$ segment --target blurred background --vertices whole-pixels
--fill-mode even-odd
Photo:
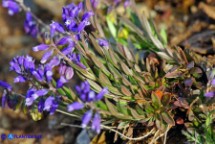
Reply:
[[[196,52],[204,57],[206,57],[215,64],[215,59],[214,55],[215,51],[215,0],[136,0],[137,4],[140,11],[144,12],[146,15],[150,15],[155,23],[159,31],[164,31],[166,34],[168,39],[168,43],[173,46],[178,45],[185,49],[189,49]],[[0,134],[3,133],[7,134],[11,133],[16,134],[42,134],[43,138],[39,140],[31,139],[24,139],[13,141],[13,143],[28,144],[68,144],[75,143],[75,138],[81,130],[79,129],[67,127],[61,127],[59,123],[64,122],[70,123],[73,121],[59,114],[57,114],[36,122],[32,120],[31,116],[25,114],[19,110],[3,109],[0,106]],[[9,62],[13,57],[17,55],[30,54],[36,58],[40,56],[37,52],[37,54],[31,52],[31,48],[38,43],[36,40],[25,34],[23,26],[25,15],[23,12],[10,17],[5,9],[0,5],[0,79],[8,82],[12,84],[13,82],[14,73],[9,72]],[[53,20],[61,20],[61,7],[71,2],[76,2],[79,0],[25,0],[26,5],[31,6],[32,11],[46,23],[49,24]],[[25,85],[15,85],[15,91],[22,93],[25,89]],[[168,143],[174,143],[175,139],[170,138]],[[2,142],[6,144],[11,144],[11,141],[7,141]],[[123,6],[119,6],[118,9],[122,9]],[[0,97],[2,94],[2,89],[0,92]]]

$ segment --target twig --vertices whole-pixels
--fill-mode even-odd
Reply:
[[[62,126],[68,126],[76,128],[83,128],[79,125],[69,124],[65,123],[61,123]],[[89,129],[91,128],[88,126],[84,128]]]
[[[128,140],[135,141],[139,141],[144,139],[151,135],[155,132],[155,128],[153,128],[150,132],[143,136],[139,137],[134,137],[136,138],[129,137],[118,131],[108,126],[102,125],[100,126],[104,129],[106,129],[116,133],[117,134],[124,138]],[[79,128],[83,128],[80,126],[71,124],[61,123],[61,125],[74,127]],[[87,127],[88,129],[90,128],[88,127]]]
[[[163,133],[157,137],[153,140],[155,142],[161,137],[165,134]]]
[[[155,130],[154,128],[148,133],[146,135],[139,137],[134,138],[130,137],[129,137],[114,129],[113,129],[110,127],[103,125],[100,126],[103,128],[109,130],[118,134],[122,137],[129,140],[137,141],[142,140],[146,138],[152,134]],[[74,127],[79,128],[83,128],[80,126],[71,124],[61,123],[61,125]],[[86,127],[88,129],[91,127]]]
[[[167,140],[167,135],[170,128],[170,125],[168,125],[166,131],[165,130],[164,140],[163,144],[166,144]]]
[[[159,129],[158,132],[157,130],[153,137],[151,142],[148,144],[154,144],[154,142],[159,138],[156,138],[156,137],[160,131]]]
[[[59,109],[58,109],[55,111],[66,115],[80,119],[81,119],[81,117],[77,115],[66,112]]]
[[[49,27],[40,19],[33,13],[32,13],[30,8],[24,5],[23,1],[21,0],[15,0],[25,12],[30,12],[33,18],[41,25],[47,29],[49,29]]]
[[[151,135],[155,132],[155,128],[153,128],[150,132],[143,136],[139,137],[134,137],[136,138],[129,137],[118,131],[107,126],[103,125],[100,126],[103,128],[109,130],[116,133],[117,134],[124,138],[128,140],[135,141],[139,141],[144,139]]]

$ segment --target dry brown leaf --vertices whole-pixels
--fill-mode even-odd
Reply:
[[[215,20],[215,6],[210,6],[202,2],[199,4],[199,9],[203,10],[209,17]]]

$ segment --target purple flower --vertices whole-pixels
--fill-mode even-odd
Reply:
[[[82,17],[82,21],[88,20],[86,21],[88,21],[91,16],[93,16],[94,13],[91,11],[84,13],[84,15]]]
[[[29,75],[31,75],[35,70],[35,66],[33,58],[31,56],[25,55],[27,56],[18,56],[14,58],[10,61],[10,70],[14,71],[19,75],[14,79],[14,83],[21,82],[25,82],[28,78],[29,80]]]
[[[0,87],[4,87],[3,88],[8,90],[9,91],[13,90],[12,89],[12,86],[6,82],[0,80]]]
[[[2,102],[1,100],[2,104],[3,105],[1,105],[3,109],[5,107],[7,100],[7,91],[5,89],[2,96]]]
[[[122,1],[120,0],[114,0],[114,4],[117,5]]]
[[[185,80],[184,81],[185,86],[190,87],[192,86],[193,82],[192,78],[189,78]]]
[[[33,104],[34,100],[32,97],[28,97],[30,98],[26,98],[25,103],[26,106],[31,106]]]
[[[50,82],[52,79],[53,73],[51,68],[46,65],[47,67],[46,66],[44,70],[45,74],[45,78],[48,83],[50,83]]]
[[[44,109],[44,105],[45,101],[43,98],[41,98],[38,103],[38,110],[41,114],[43,110]]]
[[[37,90],[34,88],[30,88],[27,92],[26,96],[25,105],[30,106],[33,104],[33,103],[38,97],[46,95],[49,91],[47,89],[43,89]]]
[[[21,9],[19,5],[13,0],[2,0],[2,5],[3,7],[8,8],[8,13],[9,15],[13,15],[21,11]]]
[[[30,106],[33,104],[34,100],[32,96],[32,93],[33,95],[36,91],[36,89],[34,88],[30,88],[27,92],[25,101],[25,105]]]
[[[73,39],[69,36],[64,36],[66,37],[62,37],[57,43],[57,45],[65,45],[69,43],[70,44],[71,43],[75,43],[71,40]]]
[[[79,102],[75,102],[67,106],[67,110],[70,112],[71,112],[75,110],[79,110],[83,108],[84,108],[84,104]]]
[[[53,37],[56,31],[61,33],[65,33],[65,31],[62,25],[58,23],[53,21],[50,25],[50,35]]]
[[[59,57],[55,56],[49,61],[51,62],[47,63],[47,66],[51,68],[55,68],[54,67],[59,65],[60,64],[60,60]]]
[[[86,127],[90,121],[92,117],[92,113],[93,115],[92,110],[90,110],[88,111],[83,115],[82,120],[82,125],[81,123],[82,128],[86,128]]]
[[[88,81],[83,81],[85,82],[82,82],[80,86],[76,86],[76,90],[79,95],[83,93],[86,94],[90,92],[90,83],[89,85]]]
[[[68,46],[61,51],[64,55],[67,55],[73,52],[74,48],[74,46],[72,45],[70,45]]]
[[[77,92],[79,95],[82,101],[86,102],[97,101],[102,99],[104,95],[108,93],[108,89],[107,88],[103,88],[97,95],[93,90],[90,89],[90,83],[89,85],[88,81],[83,81],[85,82],[82,82],[80,86],[77,86],[75,87]]]
[[[27,55],[24,59],[23,65],[25,69],[25,70],[29,70],[30,71],[36,68],[35,67],[34,61],[32,57]]]
[[[94,117],[92,121],[92,127],[91,125],[92,130],[96,131],[97,134],[99,134],[101,130],[101,125],[100,127],[101,119],[100,114],[99,113],[95,113]]]
[[[211,83],[212,87],[215,87],[215,78],[214,78]]]
[[[131,1],[129,0],[125,0],[124,5],[125,8],[129,7],[131,5]]]
[[[61,64],[59,68],[59,73],[60,75],[64,75],[67,67],[65,64]]]
[[[14,83],[22,83],[26,81],[26,78],[20,75],[18,76],[14,79]]]
[[[38,45],[32,48],[32,49],[34,52],[47,50],[49,47],[49,45],[45,44],[41,44],[39,45]]]
[[[31,95],[31,98],[32,96],[35,101],[38,97],[46,95],[49,91],[50,90],[45,89],[42,89],[38,90]]]
[[[51,115],[54,114],[54,113],[58,107],[58,103],[56,99],[54,98],[56,97],[50,96],[45,100],[44,107],[43,111],[44,110],[45,111],[49,111]]]
[[[33,76],[40,82],[44,81],[43,80],[43,75],[40,75],[40,73],[38,73],[35,69],[32,73]]]
[[[101,47],[105,47],[109,45],[107,40],[105,39],[98,38],[100,39],[98,39],[98,43]]]
[[[18,100],[18,96],[14,95],[10,97],[9,94],[6,99],[8,107],[14,109],[15,109],[19,101]]]
[[[95,101],[96,95],[94,91],[90,91],[87,96],[87,100],[88,102]]]
[[[99,2],[99,0],[90,0],[93,8],[96,8],[98,6]]]
[[[104,95],[108,93],[108,88],[103,88],[98,94],[97,93],[96,100],[101,100],[104,96]]]
[[[77,28],[77,23],[74,19],[70,18],[65,21],[65,26],[66,24],[67,29],[73,32],[75,32]]]
[[[67,83],[67,81],[64,76],[61,76],[59,80],[57,82],[57,86],[55,87],[60,88],[66,83]]]
[[[27,55],[28,56],[18,56],[14,58],[13,59],[10,63],[10,70],[12,70],[16,72],[17,74],[22,75],[22,76],[27,75],[32,72],[35,68],[35,66],[33,58]]]
[[[74,3],[72,3],[70,4],[64,7],[63,6],[62,13],[62,18],[64,22],[69,18],[73,18],[73,19],[77,17],[78,17],[78,15],[83,8],[83,4],[81,1],[78,5],[77,7]]]
[[[30,12],[27,12],[26,14],[26,18],[24,24],[24,28],[26,33],[31,35],[32,37],[36,37],[38,32],[38,29],[37,24],[32,15]]]
[[[68,81],[69,80],[73,77],[74,73],[74,71],[72,67],[67,67],[66,71],[65,72],[65,77]]]
[[[84,69],[86,69],[86,66],[85,65],[81,63],[81,56],[79,54],[73,53],[68,55],[67,56],[67,57],[80,67]]]
[[[83,31],[86,26],[90,25],[90,21],[86,20],[84,20],[78,25],[77,30],[78,34],[79,33]]]
[[[203,95],[206,97],[211,98],[215,96],[215,92],[211,92],[213,91],[209,92],[208,92]]]
[[[40,62],[43,64],[46,63],[47,60],[52,56],[53,52],[53,50],[48,50],[43,56]]]
[[[78,41],[82,39],[81,38],[80,34],[76,34],[72,37],[74,37],[74,39]]]
[[[52,69],[53,68],[55,64],[56,64],[58,63],[53,64],[52,59],[50,62],[43,66],[44,65],[39,65],[39,67],[33,71],[32,70],[32,74],[38,81],[43,82],[47,82],[49,83],[52,79],[53,74]]]

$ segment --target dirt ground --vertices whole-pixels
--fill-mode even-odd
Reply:
[[[215,55],[214,57],[215,49],[215,0],[139,0],[138,5],[141,10],[151,15],[156,24],[157,28],[160,29],[164,27],[167,31],[169,44],[173,46],[178,45],[185,49],[189,49],[196,52],[211,61],[212,61],[215,66]],[[4,109],[0,108],[0,134],[4,133],[7,134],[11,133],[16,134],[42,134],[42,139],[37,140],[35,139],[25,139],[14,141],[7,140],[2,143],[7,144],[38,144],[61,144],[66,143],[70,144],[74,142],[75,136],[81,130],[68,127],[64,128],[60,126],[60,122],[65,121],[72,121],[59,114],[47,118],[36,122],[32,120],[29,115],[26,115],[19,111],[15,111],[8,109]],[[9,62],[15,55],[19,55],[31,53],[31,48],[38,43],[29,36],[25,35],[23,28],[24,14],[19,14],[15,16],[11,17],[7,15],[7,11],[0,6],[0,79],[12,83],[14,74],[9,72]],[[55,12],[60,10],[53,11],[50,5],[41,5],[41,0],[35,0],[37,4],[32,7],[38,16],[47,21],[54,19],[60,16],[54,17]],[[24,85],[17,85],[16,88],[17,92],[22,92]],[[167,143],[171,144],[176,141],[170,137]]]

